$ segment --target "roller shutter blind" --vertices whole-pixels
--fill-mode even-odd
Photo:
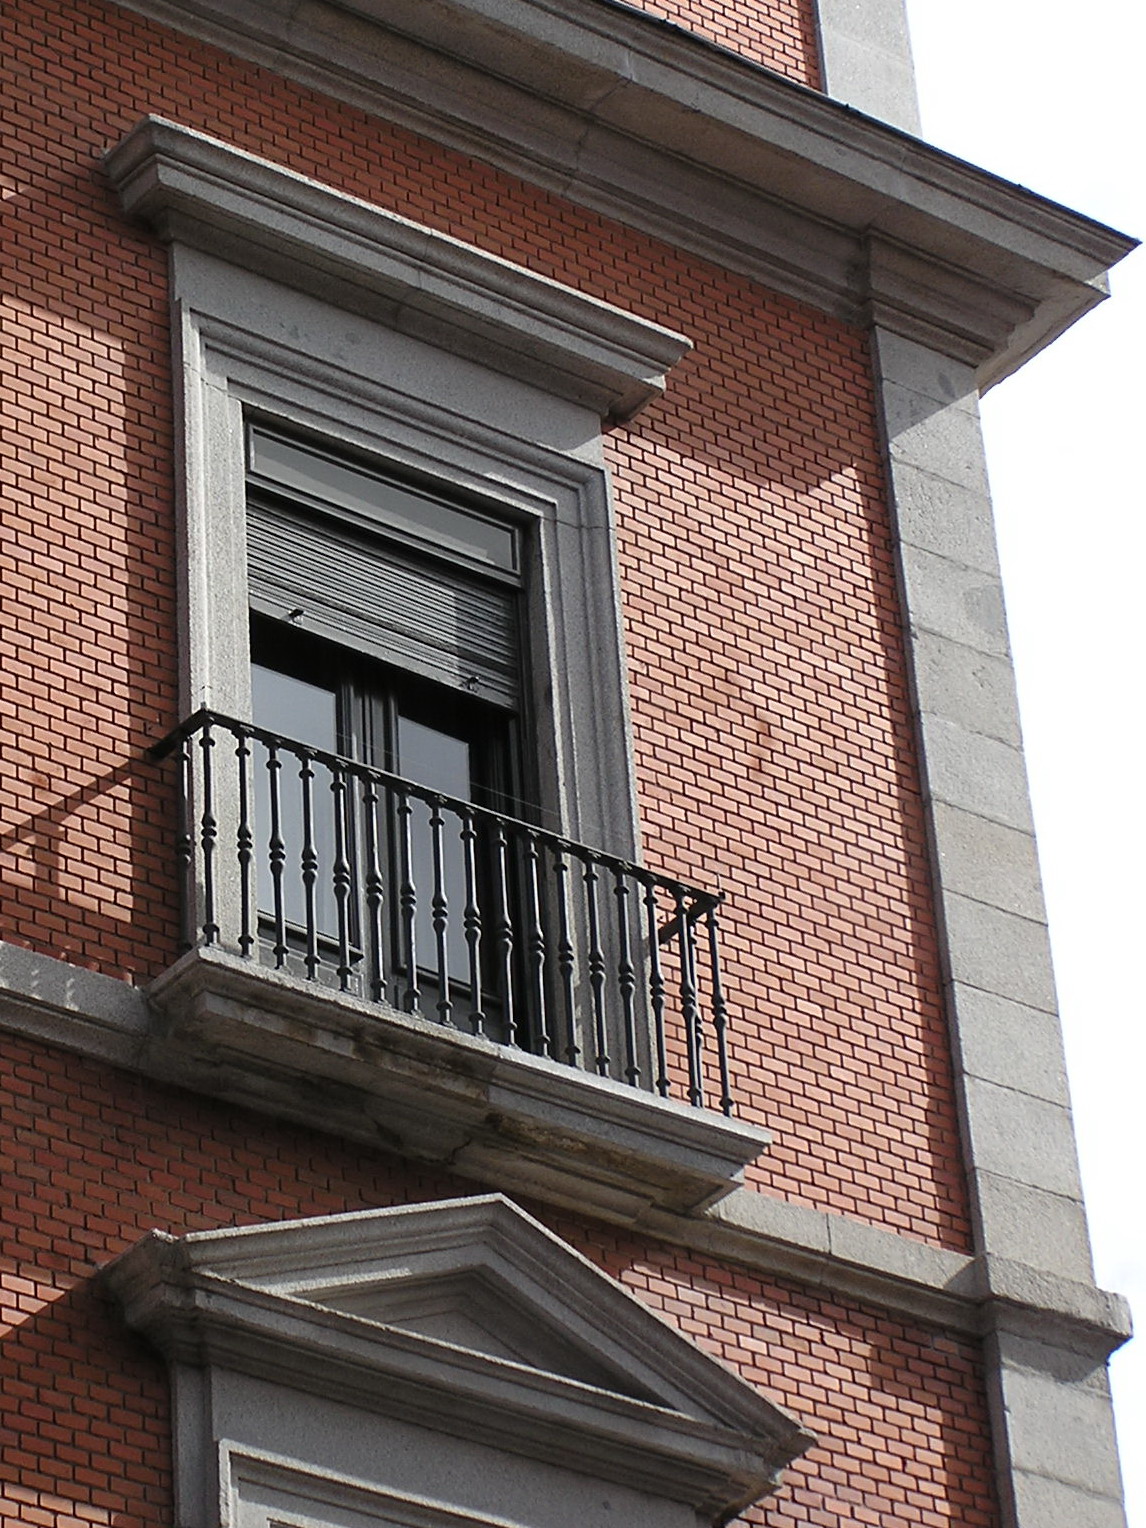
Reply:
[[[301,610],[300,624],[306,630],[491,703],[516,710],[520,703],[520,641],[517,591],[444,562],[414,556],[385,537],[360,533],[334,518],[252,495],[248,502],[248,574],[252,609],[281,621]]]

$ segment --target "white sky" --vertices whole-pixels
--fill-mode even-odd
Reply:
[[[1146,251],[1138,250],[1112,273],[1112,298],[984,400],[983,411],[1029,768],[1098,1281],[1129,1296],[1144,1334],[1115,1356],[1112,1369],[1130,1528],[1146,1528],[1146,1148],[1146,792],[1143,708],[1146,539],[1143,453],[1146,446]],[[995,0],[907,0],[926,137],[940,146],[1127,232],[1146,239],[1146,6],[1135,0]]]

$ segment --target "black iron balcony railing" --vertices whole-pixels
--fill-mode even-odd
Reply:
[[[178,851],[185,886],[185,944],[221,947],[298,977],[514,1047],[702,1107],[710,1100],[731,1115],[726,1037],[727,1015],[720,977],[717,914],[720,898],[500,813],[442,794],[385,771],[297,743],[259,727],[201,710],[154,747],[153,756],[179,761],[181,818]]]

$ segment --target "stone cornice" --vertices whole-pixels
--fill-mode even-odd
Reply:
[[[902,1315],[972,1336],[982,1336],[999,1329],[1036,1331],[1101,1360],[1131,1336],[1129,1306],[1120,1295],[995,1256],[976,1257],[935,1247],[847,1217],[816,1210],[741,1188],[699,1218],[684,1219],[652,1211],[642,1217],[638,1228],[659,1239],[722,1258],[841,1297],[896,1311]]]
[[[1105,271],[1134,246],[1130,239],[614,0],[317,0],[302,10],[281,0],[124,0],[128,7],[504,169],[855,323],[872,319],[977,366],[984,386],[1009,373],[1105,295]]]
[[[974,1336],[1004,1324],[1051,1320],[1061,1337],[1092,1352],[1104,1353],[1124,1343],[1130,1332],[1128,1307],[1118,1295],[994,1257],[980,1259],[936,1248],[844,1216],[822,1212],[740,1188],[705,1214],[685,1215],[639,1206],[595,1203],[588,1212],[654,1238],[878,1308]],[[165,1041],[146,994],[116,980],[0,941],[0,1029],[145,1075],[168,1079],[177,1073],[184,1086],[212,1092],[210,1077],[191,1078],[184,1055]],[[332,1124],[313,1115],[309,1123],[378,1144],[377,1129],[348,1115]],[[519,1189],[540,1200],[552,1198],[552,1187],[537,1179]],[[270,1098],[245,1100],[253,1107],[282,1118],[283,1109]],[[484,1181],[496,1179],[487,1162]]]
[[[153,1230],[102,1272],[103,1287],[119,1302],[129,1324],[146,1335],[173,1364],[232,1370],[598,1477],[691,1505],[706,1518],[722,1521],[775,1488],[781,1470],[815,1440],[790,1416],[640,1303],[623,1288],[502,1196],[483,1197],[176,1238]],[[401,1286],[411,1284],[423,1308],[441,1309],[438,1288],[456,1317],[447,1337],[423,1335],[401,1304]],[[492,1279],[494,1336],[464,1315]],[[507,1358],[496,1323],[514,1323],[517,1301],[531,1313],[524,1345],[514,1329]],[[396,1259],[389,1243],[392,1225],[408,1255]],[[363,1314],[344,1308],[348,1290],[356,1291]],[[530,1328],[552,1334],[549,1344],[530,1342]],[[254,1277],[245,1253],[255,1249]]]
[[[625,421],[663,390],[665,373],[690,348],[688,339],[497,257],[159,117],[146,117],[106,157],[106,169],[126,211],[149,224],[165,240],[192,245],[385,322],[389,327],[424,338],[593,409],[607,418]]]

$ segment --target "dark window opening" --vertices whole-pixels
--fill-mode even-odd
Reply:
[[[506,1039],[504,987],[512,985],[523,954],[511,946],[522,877],[516,856],[493,843],[488,819],[477,828],[466,804],[527,818],[527,760],[522,742],[526,666],[520,636],[523,528],[475,509],[255,425],[249,432],[248,508],[253,718],[256,725],[315,754],[284,750],[272,760],[264,743],[254,745],[255,821],[271,863],[259,880],[259,936],[276,963],[351,974],[350,988],[453,1023],[459,1011],[491,1038]],[[347,777],[331,756],[386,771],[443,796],[443,803],[387,791],[382,806],[367,803],[360,779]],[[494,953],[499,939],[508,954],[500,979]]]

